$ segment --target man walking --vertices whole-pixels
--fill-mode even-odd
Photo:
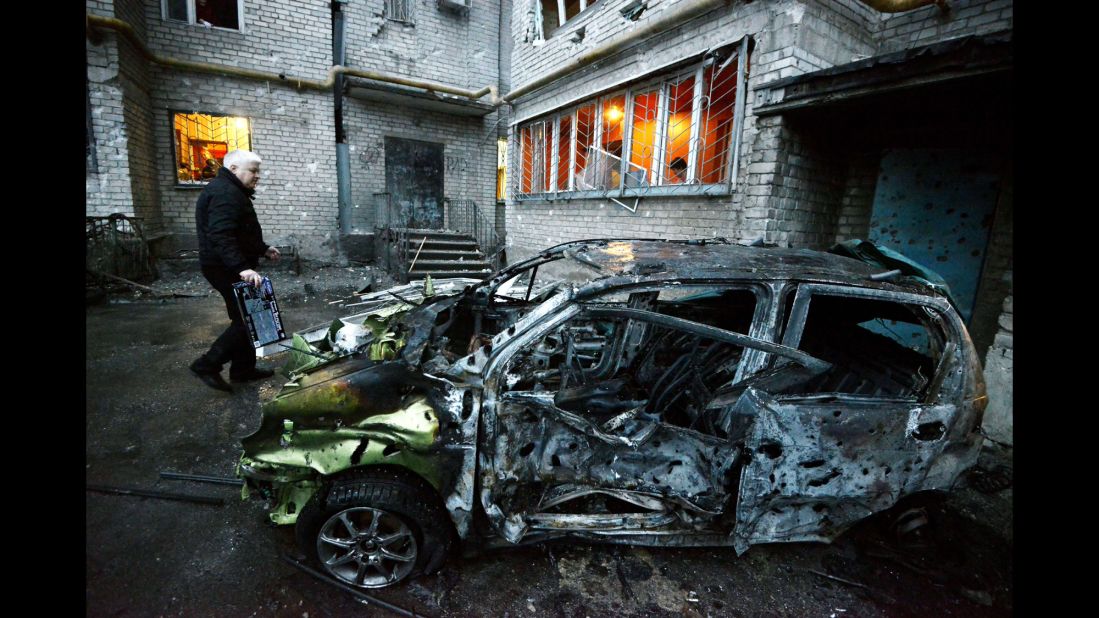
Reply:
[[[239,281],[246,281],[258,287],[263,277],[256,270],[261,255],[275,262],[281,257],[278,249],[265,243],[251,199],[259,180],[261,158],[251,151],[235,150],[225,155],[223,165],[202,192],[196,203],[196,217],[200,264],[204,276],[223,298],[231,323],[212,345],[210,350],[191,364],[189,369],[209,387],[224,391],[232,390],[219,373],[226,362],[230,362],[229,377],[234,383],[269,378],[274,371],[256,368],[256,356],[250,333],[244,322],[234,296],[232,285]]]

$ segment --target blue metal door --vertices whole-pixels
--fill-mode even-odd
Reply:
[[[869,239],[896,250],[939,273],[946,281],[959,305],[958,309],[968,325],[973,310],[999,190],[1001,156],[987,150],[938,149],[893,149],[883,154],[873,202]]]

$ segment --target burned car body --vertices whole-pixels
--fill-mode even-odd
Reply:
[[[296,335],[286,370],[291,379],[264,408],[261,428],[246,439],[239,469],[249,492],[269,499],[275,523],[296,523],[299,542],[330,574],[359,587],[381,587],[438,567],[453,547],[523,543],[568,536],[631,544],[732,546],[741,554],[752,544],[783,541],[830,541],[853,523],[918,491],[949,489],[977,459],[985,398],[980,366],[964,324],[947,297],[909,268],[890,270],[826,252],[732,245],[721,241],[596,240],[561,244],[485,279],[417,283],[362,297],[357,314]]]

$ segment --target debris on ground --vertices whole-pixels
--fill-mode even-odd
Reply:
[[[142,489],[93,484],[87,484],[85,490],[95,492],[140,497],[146,497],[170,500],[182,501],[220,506],[224,504],[223,498],[212,496],[202,496]]]
[[[388,288],[397,284],[396,280],[387,272],[370,264],[345,267],[305,262],[299,275],[287,270],[264,270],[262,264],[259,272],[270,278],[279,298],[283,300],[299,299],[306,300],[338,301],[352,297],[363,290]],[[88,293],[89,304],[106,300],[113,302],[128,302],[193,297],[218,297],[218,293],[213,289],[197,268],[191,270],[161,269],[159,277],[146,285],[110,275],[99,277]]]

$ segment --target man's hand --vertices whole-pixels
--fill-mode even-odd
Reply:
[[[251,283],[258,288],[262,282],[262,276],[257,272],[251,269],[248,269],[239,273],[242,281],[246,281]]]
[[[274,246],[270,246],[265,253],[265,257],[269,260],[273,261],[277,261],[280,259],[281,255],[280,251]]]

